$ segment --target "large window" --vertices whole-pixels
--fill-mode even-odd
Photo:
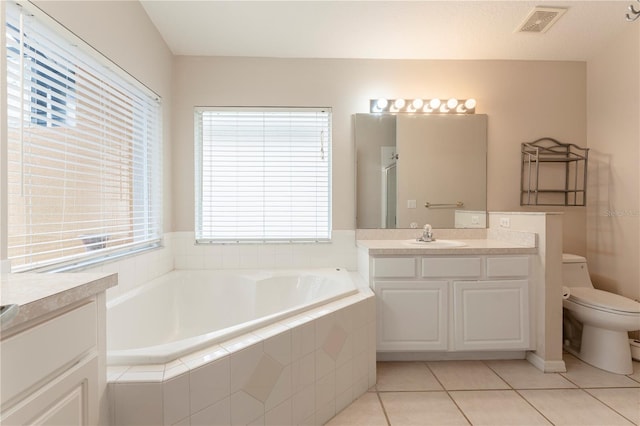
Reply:
[[[6,53],[8,158],[8,249],[13,271],[28,270],[42,267],[56,268],[115,256],[159,244],[161,228],[161,140],[160,103],[154,94],[114,65],[34,9],[31,13],[12,3],[6,3]]]
[[[201,242],[213,242],[328,241],[331,236],[330,178],[331,174],[331,110],[326,108],[197,108],[196,116],[196,241]]]

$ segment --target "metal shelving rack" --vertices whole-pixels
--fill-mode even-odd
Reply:
[[[542,138],[535,141],[521,144],[521,188],[520,205],[563,206],[586,206],[588,148],[582,148],[577,145],[569,143],[563,143],[551,138]]]

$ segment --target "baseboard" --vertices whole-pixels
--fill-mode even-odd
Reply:
[[[541,371],[545,373],[553,373],[566,372],[566,366],[564,360],[549,361],[542,358],[534,352],[527,352],[526,358],[529,362]]]

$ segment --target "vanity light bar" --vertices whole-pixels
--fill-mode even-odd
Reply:
[[[428,99],[391,99],[381,98],[370,100],[370,113],[405,113],[428,114],[475,114],[476,100],[472,98],[460,100],[455,98],[451,98],[447,100],[442,100],[438,98]]]

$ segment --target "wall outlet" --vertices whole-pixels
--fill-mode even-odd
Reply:
[[[471,223],[474,224],[479,224],[479,216],[475,215],[472,215],[471,218]]]
[[[506,217],[501,217],[499,223],[500,223],[500,227],[507,228],[511,227],[510,226],[510,218]]]

